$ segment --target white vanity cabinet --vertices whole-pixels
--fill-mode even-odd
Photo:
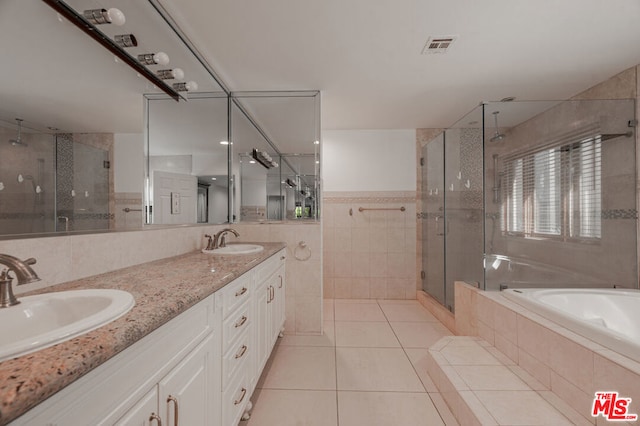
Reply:
[[[278,336],[284,330],[285,254],[284,249],[234,280],[215,293],[168,322],[15,420],[11,425],[46,426],[84,426],[88,425],[151,426],[236,426],[243,415],[252,408],[250,398]]]
[[[255,337],[256,353],[254,359],[254,369],[252,386],[255,386],[271,353],[278,336],[284,332],[285,312],[285,251],[282,250],[257,267],[255,275],[256,283],[256,293],[253,298],[257,317],[261,320],[257,323]]]
[[[220,368],[221,307],[215,293],[162,326],[15,420],[11,425],[46,426],[127,425],[157,425],[161,423],[151,417],[158,417],[163,425],[174,426],[176,417],[181,425],[220,425]],[[177,417],[174,410],[177,404],[178,408]]]
[[[120,426],[159,425],[175,426],[180,425],[202,425],[215,424],[216,416],[220,415],[212,411],[216,383],[209,382],[212,376],[211,365],[215,350],[214,336],[210,335],[204,341],[164,378],[136,403],[115,425]]]

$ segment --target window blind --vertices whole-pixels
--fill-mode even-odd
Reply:
[[[501,173],[502,211],[502,231],[509,234],[569,239],[592,239],[601,237],[601,139],[599,135],[594,136],[593,129],[586,129],[557,139],[541,148],[523,153],[507,156],[502,159]]]

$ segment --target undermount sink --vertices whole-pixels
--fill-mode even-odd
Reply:
[[[209,250],[203,249],[202,252],[209,254],[223,254],[230,255],[251,254],[258,253],[265,249],[263,246],[255,244],[238,243],[236,244],[229,244],[224,247],[216,248],[218,249]]]
[[[19,356],[57,344],[93,330],[115,320],[129,311],[135,304],[133,296],[126,291],[110,289],[88,289],[58,292],[22,297],[18,297],[19,304],[0,310],[0,361]]]

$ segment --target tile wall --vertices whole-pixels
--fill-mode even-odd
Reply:
[[[323,277],[324,297],[340,299],[416,299],[416,192],[398,191],[378,192],[323,192]],[[390,210],[367,210],[360,212],[359,207],[371,209],[392,209]],[[405,211],[399,211],[400,206],[405,206]]]
[[[23,258],[35,257],[38,261],[33,267],[42,281],[13,288],[17,294],[119,269],[199,250],[204,246],[203,234],[214,233],[229,225],[210,226],[182,226],[167,228],[148,227],[143,230],[123,232],[109,232],[84,235],[58,236],[0,241],[0,252]],[[286,334],[320,334],[322,330],[322,300],[320,224],[233,224],[234,228],[240,232],[242,241],[286,241],[289,255],[286,263],[287,273],[287,296],[286,305],[287,313]],[[299,241],[305,241],[312,254],[307,261],[296,261],[295,254],[304,259],[309,251],[294,251]]]

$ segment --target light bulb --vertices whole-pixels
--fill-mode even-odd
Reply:
[[[159,70],[157,73],[158,77],[162,79],[176,79],[180,80],[184,78],[184,74],[183,70],[179,68],[174,68],[176,69],[171,69]]]
[[[138,57],[139,62],[146,65],[154,65],[158,64],[163,65],[167,65],[169,62],[169,57],[166,53],[162,52],[158,52],[154,54],[152,53],[139,54]]]
[[[177,91],[179,92],[186,91],[196,91],[198,87],[197,83],[193,82],[194,81],[190,81],[188,82],[174,83],[172,87]]]
[[[184,72],[183,70],[179,68],[175,68],[174,70],[173,68],[173,74],[175,79],[180,80],[184,79]]]
[[[152,56],[155,63],[162,65],[167,65],[169,62],[169,57],[166,53],[162,52],[158,52]]]
[[[120,26],[124,25],[126,21],[125,16],[122,11],[116,8],[110,8],[107,12],[107,18],[113,25]]]
[[[111,24],[118,26],[122,26],[126,21],[125,16],[122,11],[116,8],[111,8],[107,10],[105,9],[94,9],[84,10],[83,13],[84,18],[90,23],[94,25]]]

